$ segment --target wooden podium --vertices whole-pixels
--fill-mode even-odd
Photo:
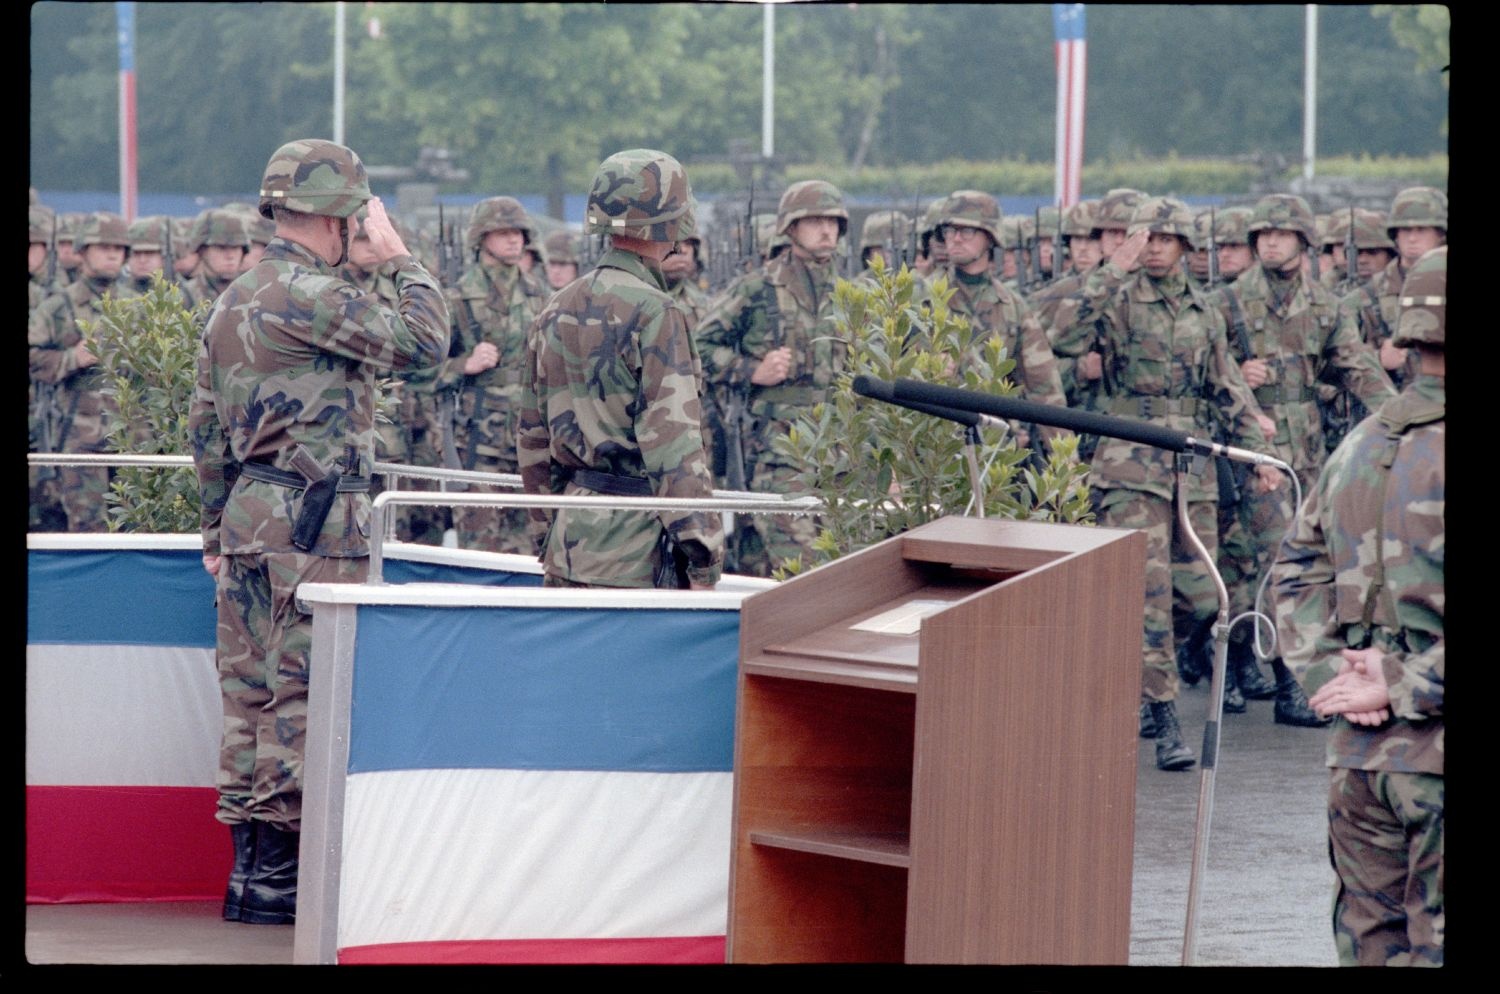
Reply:
[[[732,962],[876,962],[1056,964],[1127,964],[1146,540],[1136,531],[949,516],[751,596],[742,605],[727,958]]]

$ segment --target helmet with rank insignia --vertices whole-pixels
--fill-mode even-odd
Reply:
[[[348,218],[372,198],[366,171],[357,154],[345,146],[321,139],[303,139],[286,143],[274,152],[265,169],[259,194],[258,211],[264,218],[273,219],[272,209],[276,204],[296,213]]]
[[[654,242],[682,240],[696,233],[694,201],[686,171],[674,156],[656,150],[640,148],[622,151],[608,157],[597,168],[587,200],[585,225],[588,232],[614,235]]]
[[[1404,281],[1400,299],[1400,311],[1396,329],[1391,340],[1396,347],[1406,348],[1419,343],[1442,346],[1445,342],[1446,276],[1447,245],[1425,252],[1412,267]]]

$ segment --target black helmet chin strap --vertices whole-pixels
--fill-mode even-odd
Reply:
[[[349,258],[349,226],[347,217],[339,217],[339,228],[341,255],[337,261],[332,264],[333,268],[338,268],[346,264]]]

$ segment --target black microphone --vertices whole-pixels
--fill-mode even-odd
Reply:
[[[920,401],[898,399],[895,395],[892,383],[862,374],[854,378],[852,388],[856,394],[962,424],[970,428],[983,424],[1008,427],[999,419],[983,414],[942,405],[925,403]]]
[[[880,392],[889,390],[891,401],[902,404],[913,403],[985,413],[1001,418],[1133,441],[1174,452],[1192,451],[1206,455],[1221,455],[1237,461],[1281,467],[1283,463],[1271,456],[1194,437],[1185,432],[1134,419],[1106,415],[979,392],[948,387],[903,378],[891,383],[877,380],[865,386],[873,392],[864,395],[885,399]]]

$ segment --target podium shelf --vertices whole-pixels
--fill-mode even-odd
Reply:
[[[770,848],[785,849],[868,863],[872,863],[908,869],[911,863],[911,853],[908,833],[876,833],[854,830],[833,830],[773,831],[761,829],[749,831],[750,844]]]

